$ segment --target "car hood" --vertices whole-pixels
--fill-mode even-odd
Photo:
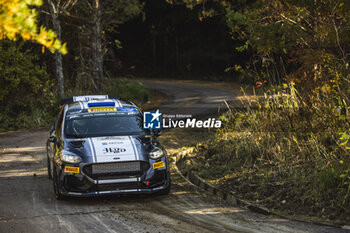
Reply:
[[[148,161],[148,153],[153,146],[150,140],[143,138],[131,136],[110,136],[108,137],[96,137],[86,138],[79,140],[69,140],[67,144],[66,149],[80,156],[84,159],[84,162],[91,163],[121,162],[124,161]]]

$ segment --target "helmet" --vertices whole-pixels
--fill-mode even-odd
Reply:
[[[88,120],[86,119],[78,119],[73,121],[73,127],[74,131],[78,134],[86,134],[88,130]]]

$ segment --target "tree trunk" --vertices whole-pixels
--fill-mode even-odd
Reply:
[[[56,74],[58,89],[59,97],[62,98],[64,97],[64,77],[63,72],[62,55],[60,52],[56,51],[54,55],[55,57]],[[60,22],[58,18],[58,10],[55,6],[53,2],[50,0],[48,2],[49,4],[50,14],[53,25],[53,28],[56,34],[58,39],[61,40],[61,27]]]
[[[180,67],[179,56],[179,43],[177,34],[175,34],[175,51],[176,67],[176,72],[179,72]]]
[[[101,14],[101,5],[100,0],[93,0],[93,19],[92,40],[92,68],[93,78],[95,82],[97,88],[96,92],[100,90],[102,86],[103,80],[103,62],[102,41],[102,35]]]
[[[156,46],[156,36],[154,33],[152,36],[152,47],[153,63],[153,69],[154,73],[156,71],[157,61]]]

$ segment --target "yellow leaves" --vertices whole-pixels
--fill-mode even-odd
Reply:
[[[30,40],[31,39],[31,35],[27,32],[23,32],[21,35],[24,41],[25,40]]]
[[[52,47],[53,43],[54,43],[52,39],[50,37],[52,36],[48,33],[50,33],[50,31],[45,31],[47,30],[43,27],[40,28],[40,33],[37,35],[35,39],[41,44],[49,48]]]
[[[299,144],[298,140],[294,135],[292,138],[295,143],[299,146]]]
[[[37,7],[42,5],[42,0],[0,0],[0,40],[7,38],[7,39],[15,41],[20,37],[24,40],[32,40],[43,45],[48,48],[51,52],[58,51],[66,55],[67,51],[65,45],[60,42],[57,38],[57,35],[51,30],[47,30],[42,26],[38,34],[37,17],[37,11],[32,7]]]
[[[331,92],[331,86],[330,85],[326,83],[326,84],[321,87],[321,91],[326,94],[330,94]]]

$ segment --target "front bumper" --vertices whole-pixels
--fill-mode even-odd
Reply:
[[[61,194],[65,196],[79,196],[84,197],[95,196],[108,195],[127,194],[144,194],[148,193],[148,194],[160,192],[161,191],[167,189],[167,187],[171,184],[169,183],[166,185],[154,188],[146,189],[135,189],[115,190],[105,191],[87,192],[83,192],[85,193],[79,192],[62,192]]]
[[[167,159],[165,157],[160,160],[150,162],[148,169],[136,175],[130,174],[97,178],[93,178],[85,173],[84,172],[84,167],[91,164],[79,164],[80,172],[78,173],[70,173],[64,172],[64,167],[70,164],[62,164],[60,169],[59,180],[59,189],[61,194],[65,196],[89,196],[104,195],[121,194],[144,193],[153,193],[160,192],[168,188],[170,184],[170,173]],[[153,169],[153,162],[164,161],[165,166],[157,169]]]

